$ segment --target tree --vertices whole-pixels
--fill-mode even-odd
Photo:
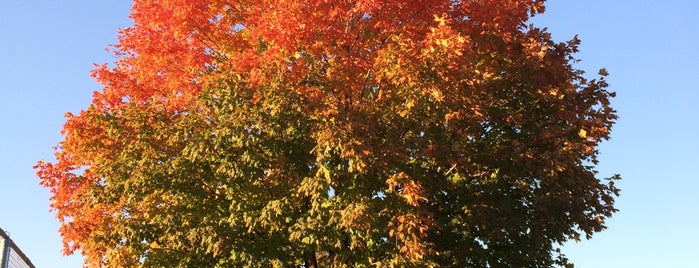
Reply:
[[[557,246],[566,241],[589,237],[605,228],[605,220],[614,213],[615,176],[605,181],[596,178],[597,144],[606,139],[616,118],[602,69],[598,78],[590,81],[573,65],[579,39],[556,44],[545,30],[526,24],[529,18],[544,11],[543,0],[448,1],[444,0],[388,1],[305,1],[141,0],[134,3],[131,15],[135,25],[121,31],[119,42],[113,49],[119,60],[112,66],[98,65],[92,74],[105,87],[94,95],[91,105],[77,115],[68,114],[54,162],[40,161],[35,168],[43,186],[52,190],[51,206],[61,223],[65,254],[81,251],[87,265],[99,267],[222,267],[257,266],[352,267],[356,266],[541,267],[569,265]]]

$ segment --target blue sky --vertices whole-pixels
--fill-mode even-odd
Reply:
[[[695,255],[698,249],[699,233],[696,229],[699,218],[699,179],[695,166],[699,160],[699,104],[699,89],[695,81],[699,74],[699,0],[645,1],[602,1],[598,0],[576,1],[557,0],[547,2],[547,12],[534,20],[535,25],[548,27],[556,41],[565,41],[577,34],[583,42],[578,57],[583,60],[577,66],[593,74],[603,67],[609,71],[610,89],[618,93],[612,104],[618,110],[620,118],[612,133],[612,140],[601,145],[600,177],[621,173],[622,195],[616,202],[620,211],[609,222],[609,229],[594,236],[592,240],[567,244],[563,251],[580,267],[696,267]],[[116,43],[117,28],[129,26],[130,1],[116,0],[95,1],[89,0],[0,0],[0,130],[0,224],[38,267],[81,267],[80,257],[62,257],[57,221],[48,210],[49,191],[40,187],[31,167],[40,159],[51,159],[53,146],[61,139],[59,133],[66,111],[76,112],[88,105],[93,91],[100,88],[88,75],[93,63],[112,62],[115,58],[105,52],[106,45]]]

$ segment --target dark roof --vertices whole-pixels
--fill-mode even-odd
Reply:
[[[29,259],[19,248],[10,238],[7,232],[0,228],[0,238],[5,241],[4,247],[0,249],[0,254],[5,256],[0,256],[0,260],[9,262],[11,260],[2,260],[5,258],[3,257],[12,255],[17,257],[21,260],[16,260],[24,263],[25,267],[36,268]],[[3,266],[3,263],[0,263],[0,267]],[[7,250],[8,250],[7,255],[5,255]],[[13,252],[15,254],[9,254]]]

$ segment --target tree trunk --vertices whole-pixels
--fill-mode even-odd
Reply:
[[[304,265],[305,268],[318,268],[318,265],[316,255],[314,251],[311,251],[306,258]]]

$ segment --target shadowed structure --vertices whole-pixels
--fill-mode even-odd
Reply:
[[[8,234],[0,227],[0,249],[2,254],[0,256],[0,268],[33,268],[35,267],[28,258],[10,238]]]

